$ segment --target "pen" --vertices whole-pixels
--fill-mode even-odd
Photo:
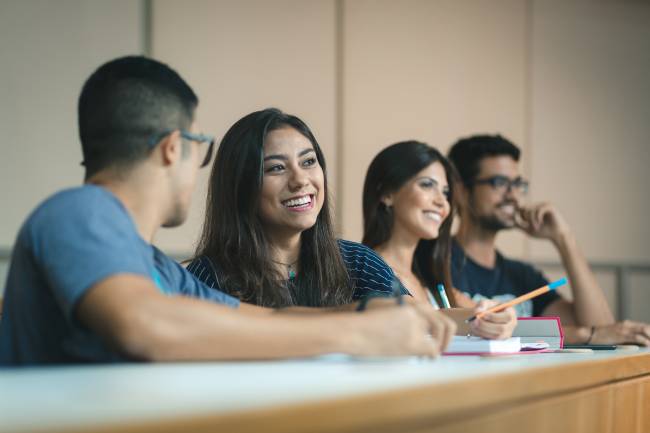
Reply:
[[[444,285],[440,282],[437,286],[437,289],[443,304],[443,308],[451,308],[451,306],[448,297],[447,297]]]
[[[499,304],[475,315],[465,320],[466,323],[472,322],[486,314],[500,311],[507,308],[521,303],[527,300],[534,298],[547,292],[550,292],[567,283],[567,278],[561,278],[561,279],[539,288],[516,298],[504,303]]]

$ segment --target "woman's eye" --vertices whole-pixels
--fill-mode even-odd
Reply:
[[[274,165],[266,168],[265,171],[267,173],[278,172],[284,169],[285,168],[281,165]]]
[[[433,187],[434,186],[434,182],[430,181],[421,181],[419,185],[423,188],[424,188],[428,189]]]
[[[442,192],[446,199],[449,200],[450,196],[450,190],[448,188],[444,188]]]
[[[317,159],[315,158],[309,158],[303,161],[303,166],[311,166],[317,164]]]

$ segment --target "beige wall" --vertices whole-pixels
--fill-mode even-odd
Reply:
[[[83,176],[81,150],[77,134],[76,103],[83,82],[97,66],[111,57],[142,52],[142,2],[123,0],[107,2],[82,0],[51,1],[47,0],[2,0],[0,5],[0,130],[2,134],[0,144],[0,249],[10,248],[25,217],[43,199],[59,189],[80,184]]]
[[[531,178],[533,182],[533,199],[553,199],[571,223],[585,251],[591,259],[604,260],[647,261],[650,257],[650,236],[648,188],[650,184],[650,50],[650,2],[562,1],[535,1],[532,44],[532,85]],[[555,257],[547,244],[533,243],[532,257]]]
[[[319,141],[330,164],[329,176],[336,180],[336,156],[335,65],[336,59],[335,46],[336,30],[334,1],[279,0],[193,1],[189,9],[187,3],[170,0],[155,0],[153,4],[152,37],[153,55],[173,65],[194,87],[202,101],[199,110],[199,119],[204,130],[220,138],[235,121],[252,111],[273,106],[298,115],[308,123]],[[164,248],[181,254],[192,251],[202,223],[209,171],[204,170],[193,198],[193,208],[185,225],[175,230],[162,230],[156,242]]]
[[[526,44],[526,3],[519,0],[503,0],[492,2],[445,0],[441,1],[411,0],[397,2],[389,0],[358,0],[344,2],[343,75],[343,140],[341,144],[342,199],[341,206],[343,236],[358,241],[362,234],[361,200],[363,180],[369,163],[379,150],[392,143],[407,139],[419,139],[445,150],[459,137],[478,132],[504,133],[526,148],[526,87],[527,81]],[[524,251],[522,237],[514,238],[510,235],[504,245],[509,253],[521,255]]]
[[[588,1],[452,0],[293,0],[193,1],[191,5],[171,0],[153,0],[151,41],[153,55],[175,66],[197,90],[202,100],[199,118],[205,131],[221,136],[236,119],[253,110],[273,105],[302,116],[313,128],[327,156],[341,235],[357,241],[361,236],[361,185],[369,162],[379,149],[397,140],[416,138],[445,149],[458,137],[475,132],[503,132],[522,146],[534,200],[553,199],[572,222],[588,256],[593,259],[647,261],[650,257],[650,230],[644,220],[650,207],[643,193],[650,180],[648,172],[650,131],[650,79],[650,4],[643,2]],[[4,134],[0,171],[3,208],[0,214],[0,247],[10,248],[20,223],[35,204],[54,191],[79,182],[82,175],[74,109],[80,85],[94,67],[112,56],[142,51],[144,23],[141,1],[13,1],[0,2],[0,46],[5,59],[0,70],[0,125]],[[202,217],[208,170],[203,171],[190,219],[182,229],[163,231],[157,241],[166,250],[183,254],[192,251]],[[553,250],[512,233],[501,244],[511,255],[554,258]]]
[[[10,248],[20,223],[37,202],[62,187],[78,184],[82,175],[75,119],[75,103],[83,79],[106,58],[142,51],[144,36],[150,36],[153,56],[169,63],[188,79],[202,99],[199,118],[204,130],[220,137],[234,121],[251,111],[272,105],[299,115],[310,124],[325,151],[337,205],[338,227],[343,236],[357,241],[361,236],[361,186],[368,164],[378,150],[395,141],[412,138],[424,140],[444,150],[460,136],[478,132],[501,132],[520,144],[524,152],[523,170],[532,179],[532,200],[553,199],[572,224],[589,259],[650,262],[650,232],[645,220],[650,210],[647,198],[650,128],[650,3],[640,1],[480,0],[288,0],[194,1],[152,0],[151,34],[145,35],[142,1],[0,1],[0,48],[4,59],[0,68],[1,183],[0,247]],[[202,172],[188,224],[179,229],[162,231],[156,241],[167,252],[190,255],[201,225],[208,172]],[[500,238],[500,245],[508,254],[533,259],[557,259],[547,243],[531,242],[514,231]],[[635,316],[647,310],[647,277],[633,277]],[[611,299],[612,276],[599,276]]]

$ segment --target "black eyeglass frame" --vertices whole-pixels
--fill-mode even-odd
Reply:
[[[482,179],[477,179],[470,183],[474,185],[480,185],[484,184],[489,185],[495,190],[501,189],[505,187],[505,191],[508,192],[512,189],[516,190],[522,194],[527,194],[530,185],[528,181],[521,177],[518,177],[512,180],[505,176],[500,175],[496,175],[488,178]]]
[[[202,134],[195,134],[185,130],[179,130],[181,137],[188,140],[193,141],[200,143],[208,143],[209,147],[205,157],[200,166],[200,168],[207,166],[212,158],[215,140],[214,136]],[[154,148],[164,137],[175,131],[176,130],[167,130],[150,138],[148,144],[150,148]]]

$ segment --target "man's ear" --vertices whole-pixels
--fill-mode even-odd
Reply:
[[[157,147],[159,150],[161,156],[161,160],[164,166],[172,165],[181,158],[182,152],[182,141],[179,130],[176,130],[167,135],[158,143]]]
[[[471,192],[467,186],[463,182],[458,182],[456,186],[455,196],[457,199],[457,203],[459,210],[466,209],[468,205],[469,200],[469,196]]]

